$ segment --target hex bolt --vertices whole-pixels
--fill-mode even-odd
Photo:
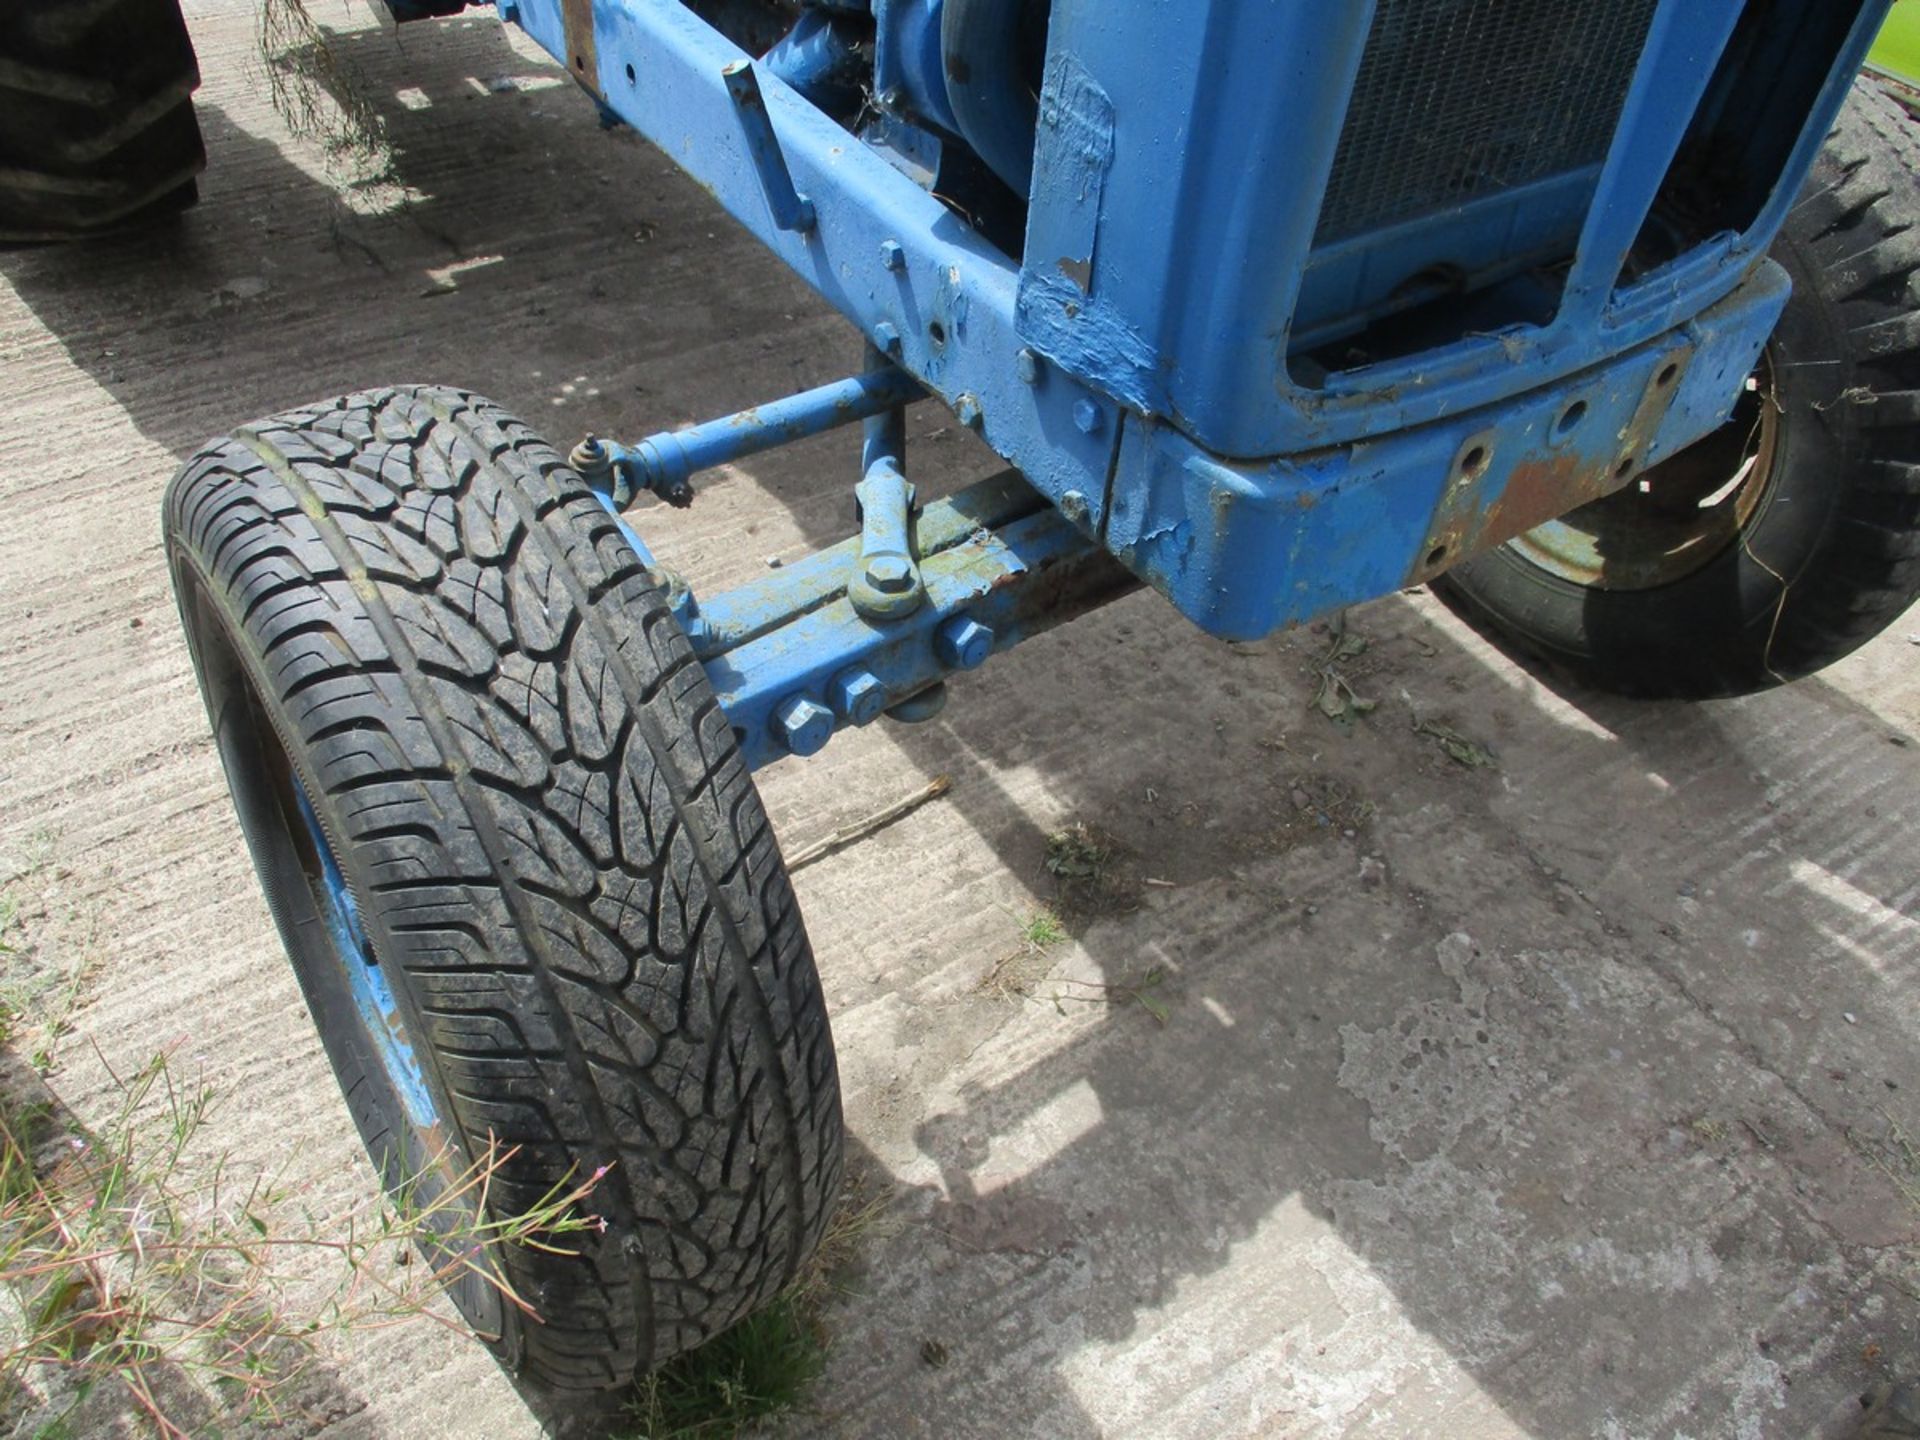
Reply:
[[[896,327],[890,322],[882,321],[875,324],[873,335],[874,341],[877,348],[890,357],[899,357],[902,347],[901,337]]]
[[[911,564],[902,556],[895,554],[883,554],[869,559],[864,571],[867,582],[877,590],[889,594],[897,594],[911,588],[913,576]]]
[[[1033,385],[1037,383],[1039,376],[1039,361],[1034,351],[1023,347],[1016,353],[1015,364],[1017,378],[1024,384]]]
[[[806,696],[796,695],[781,702],[774,711],[773,730],[791,753],[800,756],[809,756],[821,750],[832,736],[835,721],[831,710]]]
[[[890,272],[899,272],[905,270],[906,260],[903,246],[896,240],[889,239],[882,242],[879,247],[880,259],[884,269]]]
[[[681,619],[681,628],[689,643],[697,654],[707,649],[714,641],[714,631],[706,617],[697,613],[688,615]]]
[[[990,656],[995,636],[991,628],[965,615],[956,615],[943,622],[934,635],[935,652],[942,663],[952,669],[967,670],[978,668]]]
[[[865,725],[878,718],[886,706],[887,697],[886,688],[882,681],[870,671],[856,667],[839,673],[829,684],[828,692],[833,708],[844,721],[856,725]]]
[[[1101,428],[1103,416],[1100,407],[1091,399],[1083,398],[1075,402],[1072,412],[1075,424],[1085,434],[1092,435]]]
[[[1089,514],[1089,506],[1086,496],[1078,490],[1069,489],[1060,496],[1057,507],[1064,518],[1077,525],[1084,524]]]
[[[960,395],[955,402],[955,414],[960,423],[967,428],[977,430],[982,427],[984,420],[983,408],[977,395],[969,392]]]

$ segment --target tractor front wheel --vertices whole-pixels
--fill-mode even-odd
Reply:
[[[652,575],[577,473],[523,424],[484,400],[448,389],[408,388],[356,395],[247,426],[198,453],[173,482],[165,507],[166,546],[180,611],[235,805],[272,913],[362,1137],[389,1189],[432,1212],[459,1274],[452,1297],[510,1370],[555,1390],[621,1386],[775,1297],[815,1248],[838,1188],[842,1134],[835,1060],[815,966],[776,843],[727,719]],[[540,1213],[546,1198],[591,1181],[583,1208],[605,1224],[547,1245],[489,1241],[487,1224]]]

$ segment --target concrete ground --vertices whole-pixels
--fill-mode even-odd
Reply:
[[[1874,1381],[1920,1371],[1920,1180],[1899,1137],[1920,1135],[1920,614],[1822,677],[1752,700],[1692,707],[1632,704],[1569,689],[1509,662],[1421,592],[1352,613],[1367,650],[1340,667],[1379,708],[1346,735],[1311,707],[1324,633],[1231,647],[1203,639],[1154,596],[1137,595],[969,676],[936,724],[866,729],[760,779],[789,852],[947,774],[951,795],[797,874],[839,1041],[853,1168],[886,1206],[829,1318],[836,1343],[815,1409],[775,1433],[832,1436],[1799,1436],[1831,1423]],[[84,1119],[111,1104],[108,1074],[167,1045],[222,1096],[211,1139],[241,1166],[280,1167],[320,1216],[362,1202],[373,1185],[241,851],[162,572],[158,497],[202,438],[259,414],[361,385],[431,379],[477,388],[568,442],[587,429],[633,436],[831,377],[857,361],[854,337],[645,143],[597,128],[590,104],[486,18],[383,31],[364,6],[316,5],[386,121],[391,170],[376,183],[292,138],[266,102],[248,0],[190,0],[210,158],[201,207],[167,233],[0,258],[0,855],[50,854],[61,888],[47,934],[96,964],[50,1085]],[[357,1337],[294,1395],[284,1433],[339,1436],[533,1436],[540,1422],[477,1346],[419,1324]],[[846,533],[853,447],[842,435],[710,476],[692,511],[642,516],[657,552],[712,588]],[[1083,822],[1122,847],[1120,894],[1068,942],[1023,955],[1022,926],[1053,899],[1047,836]],[[919,409],[913,463],[930,490],[988,472],[991,461],[931,406]],[[1450,726],[1496,762],[1463,766],[1421,722]]]

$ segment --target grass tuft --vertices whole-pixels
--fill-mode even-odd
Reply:
[[[641,1381],[628,1411],[632,1440],[711,1440],[738,1435],[757,1424],[802,1407],[811,1388],[824,1372],[830,1343],[823,1315],[862,1237],[875,1226],[886,1206],[887,1195],[870,1193],[861,1178],[851,1176],[816,1253],[800,1275],[772,1303]]]
[[[1021,929],[1026,944],[1036,949],[1043,949],[1061,943],[1070,937],[1057,916],[1050,911],[1043,909],[1030,916]]]
[[[339,1336],[423,1318],[458,1330],[438,1302],[451,1282],[474,1273],[495,1286],[509,1304],[532,1310],[500,1277],[496,1256],[511,1246],[565,1249],[570,1237],[605,1226],[585,1205],[600,1175],[561,1187],[515,1216],[490,1215],[486,1195],[514,1150],[494,1145],[466,1169],[454,1161],[340,1216],[314,1217],[276,1175],[248,1174],[203,1144],[217,1100],[211,1087],[179,1075],[165,1051],[128,1074],[108,1072],[112,1088],[103,1119],[83,1126],[44,1083],[57,1044],[69,1033],[96,936],[90,906],[65,895],[62,871],[44,857],[0,881],[0,936],[8,980],[0,990],[0,1433],[45,1436],[135,1430],[168,1438],[223,1430],[238,1420],[273,1420],[279,1392]]]
[[[640,1384],[631,1416],[636,1424],[635,1440],[705,1440],[709,1437],[733,1437],[752,1424],[796,1408],[825,1368],[826,1348],[817,1313],[802,1295],[788,1290],[766,1308],[746,1318],[696,1350],[674,1360]]]

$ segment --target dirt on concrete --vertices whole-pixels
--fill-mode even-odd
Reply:
[[[1843,1414],[1870,1385],[1920,1372],[1920,1177],[1902,1171],[1897,1136],[1920,1134],[1920,613],[1824,676],[1751,700],[1696,706],[1634,704],[1579,691],[1511,663],[1421,592],[1353,611],[1342,677],[1376,707],[1339,728],[1315,705],[1330,637],[1310,631],[1238,647],[1207,641],[1152,595],[1136,595],[967,676],[935,723],[867,728],[760,778],[789,851],[949,774],[950,794],[796,875],[838,1035],[853,1163],[890,1202],[828,1317],[835,1343],[813,1410],[775,1428],[790,1436],[1801,1436]],[[190,0],[210,157],[201,206],[165,232],[0,257],[0,856],[56,856],[94,964],[50,1085],[84,1119],[112,1101],[110,1071],[167,1047],[222,1095],[213,1138],[239,1165],[282,1171],[317,1215],[347,1211],[374,1186],[244,858],[173,612],[158,539],[161,489],[202,439],[262,413],[369,384],[437,380],[489,394],[566,444],[587,430],[632,437],[833,377],[858,362],[856,337],[664,159],[629,133],[601,131],[590,102],[487,17],[385,29],[362,6],[314,5],[384,120],[386,156],[334,167],[268,106],[246,0]],[[536,1436],[543,1421],[477,1346],[418,1324],[356,1336],[293,1394],[280,1434],[347,1436]],[[831,436],[709,476],[691,511],[646,510],[640,524],[661,558],[713,589],[848,533],[855,441]],[[1083,824],[1123,853],[1129,881],[1021,961],[1017,986],[983,984],[1059,896],[1048,839]],[[928,493],[989,472],[992,459],[935,407],[918,407],[910,456]]]

